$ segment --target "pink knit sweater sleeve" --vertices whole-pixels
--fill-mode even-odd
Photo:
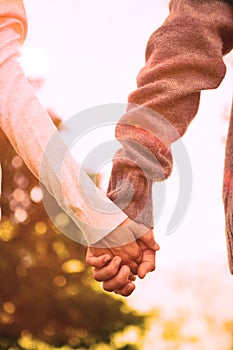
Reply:
[[[7,17],[10,20],[8,25],[17,33],[19,34],[19,40],[21,44],[23,43],[26,37],[27,31],[27,20],[24,5],[22,0],[0,0],[0,25],[5,25]]]
[[[170,148],[171,144],[183,135],[198,110],[201,90],[217,88],[225,74],[225,67],[222,57],[233,48],[233,3],[216,0],[171,0],[170,5],[170,14],[162,26],[151,35],[146,48],[146,63],[139,73],[137,79],[137,90],[130,94],[128,100],[128,111],[120,120],[116,128],[116,136],[122,146],[114,158],[112,171],[108,189],[108,196],[118,204],[127,214],[130,218],[149,227],[153,227],[153,216],[151,190],[153,181],[161,181],[168,177],[172,170],[172,157]],[[127,201],[125,195],[128,189],[133,189],[134,193],[131,197],[131,201]]]
[[[117,206],[108,199],[104,193],[97,188],[86,173],[72,157],[46,111],[41,105],[35,95],[32,87],[24,75],[18,60],[20,44],[24,39],[26,34],[26,18],[22,1],[14,0],[0,1],[0,126],[16,150],[21,156],[30,170],[46,186],[48,190],[56,199],[58,203],[82,230],[83,234],[81,238],[77,229],[77,236],[72,238],[90,245],[99,241],[123,222],[128,217]],[[51,140],[53,140],[53,146],[48,148]],[[119,238],[119,246],[123,242]]]

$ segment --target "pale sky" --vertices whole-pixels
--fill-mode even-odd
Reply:
[[[23,49],[24,65],[29,76],[43,76],[47,79],[39,94],[40,101],[45,107],[49,107],[66,119],[83,110],[97,105],[115,102],[126,103],[128,93],[136,88],[136,75],[144,63],[144,54],[146,43],[150,35],[163,21],[168,13],[167,1],[163,0],[120,0],[116,1],[110,0],[91,1],[87,0],[25,0],[29,23],[28,37]],[[204,93],[198,115],[183,139],[192,161],[193,179],[192,200],[188,211],[182,223],[172,235],[165,236],[166,228],[177,198],[178,186],[175,170],[166,183],[167,198],[163,212],[155,227],[155,234],[161,246],[158,259],[159,266],[172,266],[181,262],[196,262],[202,260],[210,261],[218,259],[226,265],[226,252],[223,211],[221,195],[224,152],[224,145],[222,138],[226,135],[227,125],[222,116],[229,111],[231,102],[233,70],[230,64],[232,56],[227,58],[229,69],[224,81],[218,90]],[[77,157],[84,157],[95,145],[92,133],[89,139],[85,139]],[[101,134],[94,136],[99,143],[113,137],[113,130],[102,130]],[[109,168],[106,169],[103,186],[106,186]]]

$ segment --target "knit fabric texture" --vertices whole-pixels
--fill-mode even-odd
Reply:
[[[19,39],[22,45],[26,37],[27,31],[27,20],[24,5],[22,0],[0,0],[0,26],[8,17],[11,21],[11,22],[10,26],[19,34]]]
[[[22,159],[31,171],[44,185],[60,206],[71,218],[75,224],[72,231],[66,232],[69,237],[81,243],[90,245],[100,241],[122,223],[127,217],[101,190],[97,188],[88,175],[72,157],[62,138],[53,123],[47,112],[41,105],[35,95],[34,89],[25,76],[18,60],[20,44],[24,39],[26,19],[22,1],[0,1],[0,121],[0,127]],[[146,232],[147,227],[133,223],[138,234]],[[119,247],[122,239],[125,243],[127,235],[124,237],[119,236]],[[4,146],[2,142],[0,151],[4,153]],[[77,226],[81,228],[83,234],[78,233]]]
[[[137,79],[137,90],[130,94],[128,99],[129,105],[128,110],[119,122],[116,128],[116,136],[123,146],[113,160],[113,166],[108,189],[109,197],[114,200],[117,198],[117,203],[127,214],[138,222],[153,227],[153,212],[151,196],[152,181],[161,181],[168,177],[172,170],[172,157],[170,149],[171,144],[183,135],[196,114],[199,106],[200,94],[202,90],[217,88],[225,76],[226,68],[222,58],[233,48],[233,9],[232,2],[213,0],[170,0],[170,14],[160,28],[153,33],[149,39],[146,50],[146,63],[139,73]],[[225,161],[225,171],[223,193],[226,217],[226,231],[230,269],[233,274],[233,116],[230,122]],[[130,203],[124,208],[125,201],[122,186],[125,179],[131,182],[135,192]]]

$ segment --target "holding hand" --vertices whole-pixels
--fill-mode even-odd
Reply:
[[[119,256],[124,264],[127,264],[133,274],[137,274],[137,270],[142,258],[142,253],[140,248],[136,242],[135,235],[140,234],[140,229],[144,230],[142,232],[143,232],[147,229],[142,225],[138,225],[133,222],[129,219],[126,219],[125,221],[109,234],[96,244],[90,248],[95,256],[100,256],[104,254],[108,254],[112,257],[115,256]]]
[[[120,247],[104,248],[97,248],[89,247],[87,252],[86,261],[90,266],[94,267],[94,278],[98,281],[103,282],[103,289],[110,292],[114,291],[123,296],[127,296],[131,294],[135,288],[135,286],[132,281],[135,279],[133,275],[137,273],[140,278],[144,278],[147,273],[152,271],[156,268],[155,259],[156,251],[160,249],[159,245],[155,242],[152,230],[149,230],[137,240]],[[112,242],[111,236],[114,238],[121,233],[119,229],[132,221],[128,219],[116,229],[104,238],[106,245],[108,240]],[[140,225],[133,223],[135,228]]]
[[[141,168],[130,159],[138,159],[134,157],[128,158],[128,154],[124,147],[117,152],[114,158],[112,171],[107,192],[109,198],[133,220],[137,219],[140,224],[128,219],[103,239],[101,248],[92,247],[87,250],[86,262],[94,268],[94,278],[98,281],[103,282],[103,289],[107,291],[114,292],[123,296],[127,296],[131,294],[135,288],[133,281],[135,280],[134,274],[143,279],[147,273],[155,269],[155,261],[156,251],[160,249],[159,245],[155,242],[152,229],[147,228],[153,226],[152,186],[152,180],[148,178]],[[126,127],[125,123],[122,127]]]

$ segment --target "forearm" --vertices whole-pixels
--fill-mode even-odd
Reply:
[[[214,1],[172,0],[170,4],[170,15],[159,29],[153,33],[148,42],[146,53],[146,64],[137,77],[138,88],[128,96],[128,111],[121,119],[116,128],[116,136],[123,146],[114,160],[109,189],[110,196],[120,189],[115,180],[121,180],[130,175],[128,169],[139,174],[137,178],[142,177],[141,172],[144,172],[144,183],[147,178],[147,187],[152,181],[161,181],[167,178],[172,170],[172,157],[170,149],[172,143],[179,139],[184,133],[197,112],[199,104],[201,90],[217,88],[225,74],[225,67],[222,56],[233,47],[233,7],[228,3],[215,0]],[[144,184],[145,190],[141,190],[141,196],[147,196],[147,191]],[[148,214],[146,220],[152,222],[152,217]],[[130,213],[126,211],[130,217]]]
[[[87,242],[91,244],[99,240],[104,237],[128,217],[123,213],[98,189],[94,185],[87,175],[78,165],[70,155],[56,129],[48,115],[34,95],[33,89],[25,77],[20,67],[17,59],[19,47],[19,36],[15,31],[13,26],[0,28],[0,121],[2,129],[33,174],[42,181],[49,191],[56,199],[58,203],[71,217],[76,224],[81,227],[86,237]],[[53,148],[47,149],[49,143],[52,137],[54,141]],[[82,182],[82,186],[86,186],[85,191],[82,190],[79,180]],[[90,197],[84,197],[84,193],[90,193]],[[57,166],[62,164],[62,169]]]
[[[217,88],[225,74],[225,67],[222,56],[232,48],[233,44],[232,32],[233,28],[233,7],[227,3],[215,1],[172,0],[170,4],[170,15],[162,26],[150,37],[146,51],[146,65],[140,72],[137,79],[138,89],[129,95],[129,108],[129,112],[121,120],[116,130],[117,138],[124,143],[125,139],[137,141],[155,154],[165,170],[164,177],[170,174],[169,160],[167,169],[163,163],[171,144],[184,134],[188,126],[196,114],[199,104],[201,90]],[[145,114],[138,115],[134,105],[139,105],[145,109]],[[135,130],[134,119],[137,125],[143,129],[144,135]],[[156,172],[152,173],[149,168],[148,172],[155,180],[159,180],[156,176]],[[146,111],[147,107],[152,113]]]

